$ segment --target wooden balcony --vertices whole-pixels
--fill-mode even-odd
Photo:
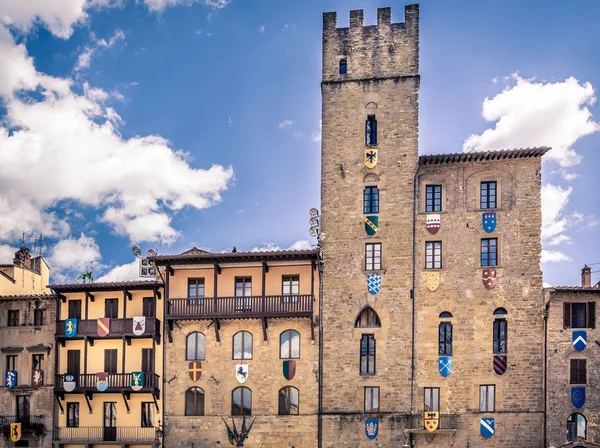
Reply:
[[[409,416],[409,426],[404,432],[421,433],[434,435],[437,433],[452,433],[456,431],[457,427],[457,421],[456,414],[439,414],[438,428],[434,432],[430,432],[425,429],[424,422],[424,414],[415,414],[413,415]]]
[[[156,374],[145,373],[145,383],[141,390],[135,392],[131,387],[131,373],[110,373],[108,376],[108,389],[103,392],[98,391],[97,386],[98,381],[96,373],[92,374],[79,374],[77,377],[77,383],[74,390],[70,392],[65,391],[64,384],[64,380],[65,374],[56,375],[55,390],[57,394],[63,395],[66,393],[84,393],[88,394],[99,393],[151,393],[158,398],[160,387],[160,377]]]
[[[98,335],[97,328],[97,319],[79,320],[78,323],[77,334],[71,338],[67,338],[65,334],[65,320],[57,321],[56,334],[56,339],[64,343],[65,340],[70,339],[76,340],[85,338],[92,339],[120,339],[124,337],[128,339],[145,338],[155,338],[158,344],[160,341],[160,333],[161,323],[159,319],[155,318],[146,318],[146,326],[145,331],[142,335],[138,336],[133,333],[133,318],[110,319],[110,331],[108,335],[102,337]]]
[[[158,446],[159,442],[155,427],[134,427],[118,426],[114,427],[92,426],[82,426],[78,427],[56,427],[54,431],[54,441],[57,446],[62,447],[68,445],[77,445],[90,446],[95,444],[102,445],[117,445],[121,446],[138,445],[147,445]]]

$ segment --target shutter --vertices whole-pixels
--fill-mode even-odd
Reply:
[[[587,361],[585,360],[579,360],[579,384],[585,384],[586,382]]]
[[[570,328],[571,326],[571,304],[567,302],[563,303],[563,324],[564,328]]]
[[[589,302],[587,307],[588,313],[588,328],[595,328],[596,326],[596,309],[595,302]]]
[[[575,384],[577,383],[578,373],[577,364],[578,360],[571,360],[570,363],[570,382],[571,384]]]
[[[374,119],[372,121],[372,139],[371,144],[376,145],[377,143],[377,121],[378,120]]]

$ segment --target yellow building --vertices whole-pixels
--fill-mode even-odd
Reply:
[[[54,439],[55,446],[61,447],[118,445],[132,447],[158,446],[162,409],[161,392],[162,350],[161,329],[163,314],[161,284],[154,281],[49,285],[58,299],[56,342],[58,349],[56,364],[57,371],[55,392],[58,406]]]

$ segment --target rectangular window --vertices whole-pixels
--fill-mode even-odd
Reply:
[[[596,328],[596,302],[565,302],[563,305],[563,318],[564,328]]]
[[[30,419],[30,403],[29,396],[25,395],[17,395],[16,398],[16,415],[17,421],[24,422],[28,422]]]
[[[380,388],[378,387],[364,387],[364,413],[378,413],[380,410],[379,400],[379,396]]]
[[[145,428],[154,427],[153,420],[153,412],[154,402],[141,402],[141,427]]]
[[[507,354],[507,321],[504,319],[495,319],[493,326],[493,354]]]
[[[239,277],[235,279],[235,308],[236,312],[248,312],[252,310],[252,277]]]
[[[587,360],[583,359],[570,359],[570,384],[587,384]]]
[[[34,309],[34,326],[41,326],[45,325],[46,315],[46,310],[44,309]]]
[[[360,349],[360,375],[366,376],[375,375],[376,355],[376,348],[374,335],[370,334],[365,334],[361,336]]]
[[[105,313],[104,317],[106,318],[117,319],[118,317],[118,299],[106,299],[105,302]]]
[[[19,324],[19,310],[8,310],[7,322],[7,326],[18,326]]]
[[[156,305],[154,297],[147,297],[143,298],[143,303],[142,314],[143,316],[148,318],[152,318],[156,317]]]
[[[16,367],[17,355],[7,355],[6,358],[6,370],[16,370]]]
[[[70,300],[68,303],[68,318],[74,318],[80,320],[81,320],[81,309],[82,301],[80,300]]]
[[[439,326],[439,356],[452,356],[452,324],[449,322],[442,322]]]
[[[426,212],[442,212],[442,203],[441,199],[442,191],[442,185],[426,185]]]
[[[67,350],[67,373],[76,374],[80,374],[80,350]]]
[[[204,278],[188,278],[188,304],[193,305],[203,305],[204,301],[202,300],[205,296],[205,285]]]
[[[104,372],[113,373],[117,373],[117,349],[104,349]]]
[[[377,145],[377,121],[374,115],[369,115],[366,121],[365,142],[367,146],[373,145]]]
[[[425,242],[426,250],[426,269],[438,269],[442,268],[442,241],[435,241],[433,242]]]
[[[496,181],[492,182],[481,182],[480,187],[480,209],[493,209],[497,208],[496,199]]]
[[[295,303],[298,301],[299,289],[299,275],[293,275],[291,276],[282,276],[282,288],[283,302],[286,303],[292,302]]]
[[[153,367],[153,362],[154,358],[153,353],[153,349],[151,348],[143,348],[142,351],[142,356],[141,371],[147,374],[148,377],[151,373],[152,375]]]
[[[32,357],[32,370],[42,370],[42,363],[44,358],[44,354],[33,354]]]
[[[67,427],[79,427],[79,403],[73,402],[67,402]]]
[[[377,186],[368,186],[370,187],[365,187],[363,197],[363,214],[375,214],[379,213],[379,191]]]
[[[480,385],[480,412],[495,412],[495,385]]]
[[[497,257],[497,238],[491,238],[487,239],[481,239],[481,267],[492,266],[497,266],[498,262]]]
[[[367,243],[365,250],[365,270],[381,270],[381,243]]]
[[[424,388],[424,412],[439,412],[440,400],[440,388]]]

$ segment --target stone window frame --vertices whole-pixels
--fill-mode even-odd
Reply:
[[[444,211],[443,202],[444,197],[443,192],[444,189],[442,183],[425,183],[425,193],[424,197],[425,203],[424,210],[425,208],[425,213],[440,213]],[[428,210],[427,196],[429,188],[432,188],[432,201],[431,205],[434,210]],[[435,206],[436,206],[435,202],[436,188],[439,187],[439,193],[440,197],[439,210],[435,210]]]
[[[365,141],[364,145],[368,148],[373,147],[378,147],[378,140],[377,117],[375,112],[368,112],[365,122]]]
[[[186,337],[186,361],[204,361],[206,358],[206,336],[201,332],[195,331],[190,333]],[[190,342],[190,338],[194,338],[195,352],[194,358],[189,356],[190,351],[189,346]],[[201,351],[199,342],[202,342],[203,347]],[[202,354],[198,357],[199,353]]]
[[[479,412],[484,413],[492,413],[496,412],[496,384],[481,384],[479,387]],[[493,405],[489,406],[490,389],[492,392],[492,404]],[[485,400],[481,400],[484,395],[482,395],[483,392],[485,395]]]
[[[15,309],[10,309],[8,310],[7,311],[7,327],[18,327],[20,323],[20,312],[18,309],[14,310]]]
[[[246,330],[240,330],[233,335],[232,340],[232,360],[240,360],[247,361],[253,359],[253,334]],[[242,353],[240,358],[236,357],[235,352],[235,340],[238,335],[242,338],[241,349]],[[245,357],[245,353],[246,335],[249,335],[250,339],[250,357]]]
[[[568,416],[567,421],[567,442],[572,442],[578,437],[582,437],[586,441],[587,435],[587,419],[583,413],[579,412],[574,412]],[[570,434],[569,427],[570,420],[574,416],[580,416],[583,418],[584,426],[584,430],[582,436],[578,434],[577,427],[577,419],[574,423],[575,431],[575,435]]]
[[[446,320],[442,320],[438,326],[438,356],[452,356],[453,348],[453,325],[451,321]],[[449,317],[441,317],[442,312],[440,315],[440,319],[451,319],[452,315]],[[443,342],[441,336],[442,334],[442,328],[444,328],[444,340]],[[448,327],[450,330],[450,336],[448,339]]]
[[[375,215],[380,213],[380,191],[378,183],[368,182],[363,188],[363,215]],[[370,210],[367,210],[365,198],[369,197],[369,204]],[[373,199],[376,195],[376,208],[373,204],[375,203]],[[369,190],[369,195],[367,195],[367,190]],[[374,208],[377,211],[373,211]]]
[[[184,410],[184,416],[205,416],[205,408],[206,394],[204,390],[200,387],[196,386],[192,386],[185,391]],[[188,413],[188,400],[192,398],[193,396],[194,402],[194,413]],[[197,397],[201,397],[201,400],[197,399]]]
[[[481,212],[497,211],[503,209],[502,204],[502,181],[500,173],[497,177],[493,178],[488,175],[481,178],[477,181],[476,202],[476,207],[474,211]],[[481,208],[481,183],[488,183],[491,182],[496,182],[496,208]]]
[[[438,270],[443,269],[443,240],[438,238],[434,240],[426,240],[425,243],[424,255],[425,263],[425,270]],[[432,249],[432,254],[431,265],[428,265],[428,245],[431,245]],[[438,250],[436,250],[436,243],[439,243],[439,265],[436,265],[436,261],[435,261]]]
[[[418,214],[424,215],[437,214],[443,215],[447,213],[452,212],[456,209],[455,198],[448,202],[448,183],[456,181],[451,177],[436,173],[424,173],[419,176]],[[432,186],[437,185],[441,186],[441,211],[427,211],[426,202],[426,198],[427,186]]]
[[[479,210],[494,210],[498,208],[499,198],[498,191],[498,182],[495,180],[484,180],[479,182]],[[490,187],[489,189],[490,184],[494,184],[494,201],[495,207],[482,207],[482,197],[481,195],[483,190],[482,185],[486,183],[486,191],[487,189],[486,201],[489,206],[490,198]]]
[[[423,396],[423,406],[424,412],[439,412],[441,399],[441,391],[440,387],[424,387]],[[430,402],[429,408],[427,405],[429,397],[429,404]]]
[[[376,272],[383,271],[383,245],[381,241],[371,241],[365,243],[363,256],[364,258],[363,268],[365,272]],[[371,259],[372,269],[367,269],[367,246],[373,246],[372,255]],[[379,267],[377,270],[375,267],[375,246],[379,244]]]
[[[377,312],[370,306],[365,306],[360,312],[357,317],[355,321],[355,328],[381,328],[381,320]],[[374,326],[365,325],[364,327],[361,323],[363,315],[367,315],[367,324],[372,316],[375,324]]]
[[[582,386],[589,384],[589,376],[587,358],[571,358],[569,361],[569,385]],[[582,383],[579,378],[573,378],[573,372],[576,371],[575,375],[581,374],[581,372],[577,372],[577,367],[574,368],[574,361],[583,361],[583,375],[586,377]],[[575,382],[572,381],[575,379]]]
[[[596,301],[579,301],[563,301],[563,329],[572,329],[579,330],[588,329],[590,330],[596,328]],[[573,316],[572,305],[577,303],[578,304],[582,304],[582,303],[586,305],[586,309],[585,313],[586,323],[584,327],[573,327]]]
[[[299,415],[300,401],[300,394],[299,389],[293,386],[283,386],[278,392],[278,415]]]
[[[234,416],[252,415],[252,390],[245,386],[240,386],[233,389],[231,395],[231,415]],[[236,405],[240,409],[239,412],[234,412],[234,396],[238,390],[240,394],[240,401],[241,407]],[[245,412],[246,408],[245,405],[247,404],[244,398],[249,396],[249,403],[248,412]]]
[[[347,75],[347,70],[348,62],[346,57],[344,57],[339,60],[339,74],[343,76]]]
[[[376,359],[376,339],[374,334],[370,333],[363,333],[361,336],[359,348],[359,370],[360,376],[366,376],[368,377],[375,376],[377,371],[376,364],[377,364]],[[363,339],[367,339],[367,349],[365,355],[362,354]],[[371,354],[369,346],[369,338],[372,338],[373,342],[373,349]],[[371,372],[369,368],[369,360],[372,356],[373,360],[373,367]],[[363,355],[366,359],[366,365],[363,371]]]
[[[46,323],[46,308],[36,308],[34,309],[33,318],[33,326],[40,327],[45,325]]]
[[[380,397],[380,386],[364,386],[364,401],[363,412],[366,414],[379,413],[381,408]],[[367,409],[367,396],[370,395],[371,401],[371,407]],[[376,396],[377,407],[373,405],[375,396]]]
[[[301,359],[301,336],[300,332],[294,329],[285,329],[280,335],[280,359]],[[283,356],[283,339],[285,333],[290,335],[288,340],[289,348],[287,354],[291,356]],[[293,350],[292,337],[296,334],[298,338],[297,352],[297,356],[293,356],[294,354]]]
[[[502,266],[501,262],[502,258],[502,254],[501,247],[502,239],[500,235],[491,237],[487,235],[482,235],[479,241],[478,252],[478,258],[479,268],[481,269],[498,268]],[[482,252],[482,246],[483,240],[496,240],[496,265],[488,265],[484,266],[481,264]]]

